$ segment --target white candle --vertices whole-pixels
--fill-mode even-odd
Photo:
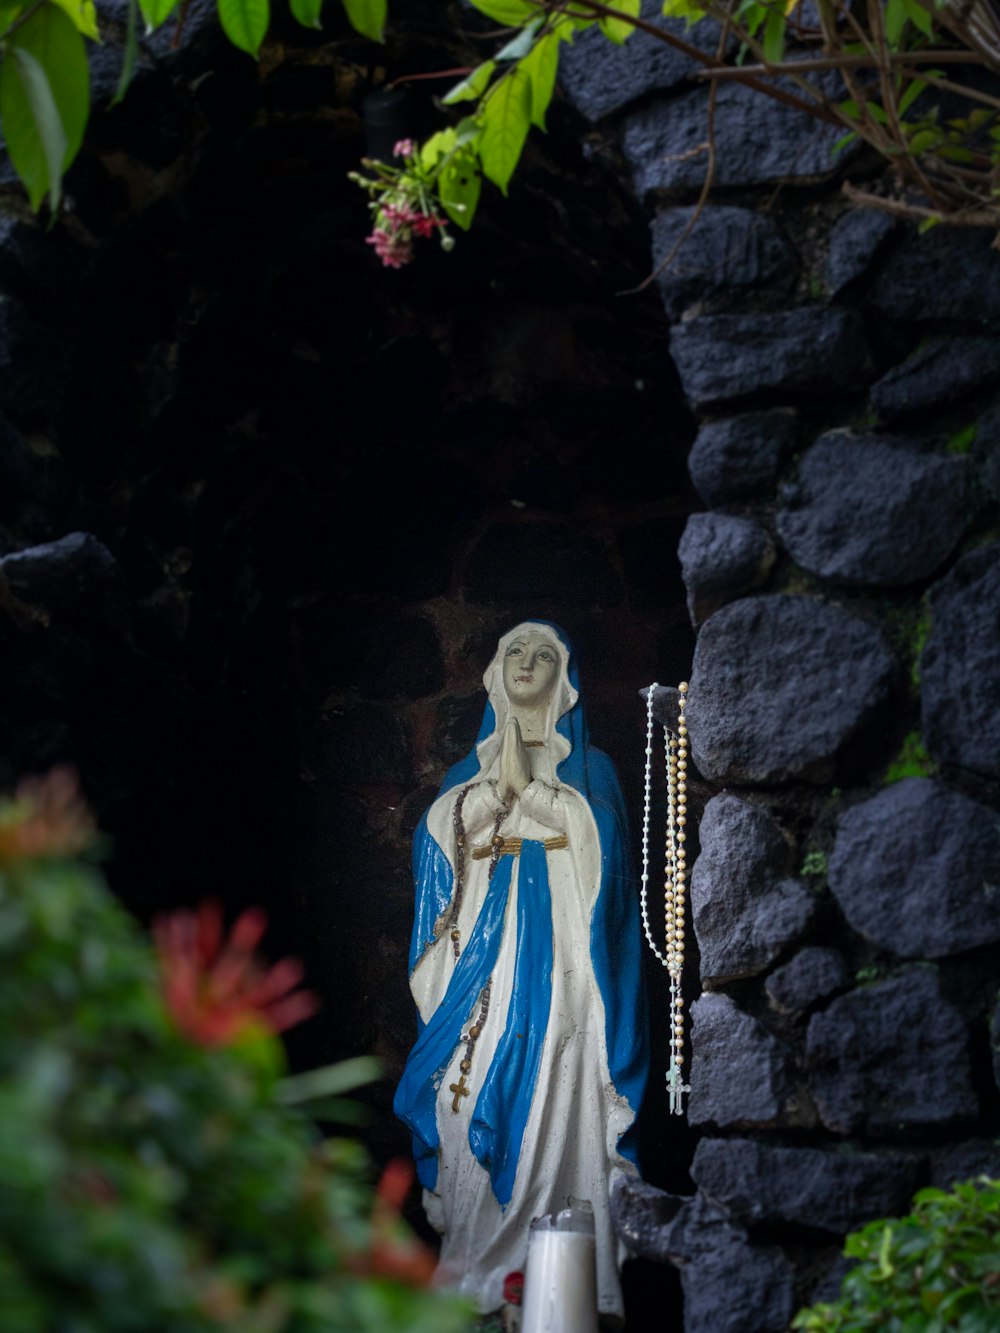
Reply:
[[[597,1333],[596,1266],[594,1234],[580,1231],[533,1229],[530,1234],[525,1276],[524,1301],[522,1315],[522,1333]]]

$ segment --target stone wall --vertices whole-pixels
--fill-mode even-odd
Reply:
[[[620,1225],[636,1251],[681,1267],[687,1333],[778,1333],[801,1303],[836,1291],[843,1233],[872,1218],[907,1211],[914,1188],[1000,1170],[1000,820],[1000,398],[1000,259],[988,235],[942,227],[921,236],[878,211],[849,211],[839,190],[844,174],[868,176],[881,189],[877,165],[834,153],[836,134],[729,82],[716,104],[716,185],[689,238],[671,260],[704,179],[707,91],[688,62],[641,33],[617,51],[588,36],[574,46],[565,83],[602,153],[620,148],[651,217],[651,246],[683,391],[700,424],[687,465],[705,509],[690,516],[679,546],[691,623],[697,630],[688,709],[694,765],[709,788],[690,892],[699,959],[688,980],[692,1024],[689,1122],[703,1132],[691,1167],[697,1193],[684,1204],[640,1185],[619,1196]]]

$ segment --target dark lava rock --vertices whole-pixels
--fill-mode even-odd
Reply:
[[[775,559],[774,545],[765,530],[754,520],[715,513],[697,513],[690,516],[678,547],[691,622],[696,626],[724,604],[762,584],[766,579]]]
[[[45,419],[58,402],[64,379],[62,372],[65,356],[64,347],[51,332],[36,321],[25,305],[12,297],[0,293],[0,406],[16,418]]]
[[[653,721],[663,727],[667,727],[676,734],[678,725],[679,697],[679,691],[676,687],[657,685],[653,703]],[[648,686],[638,691],[645,704],[648,702]]]
[[[850,283],[867,273],[888,235],[895,229],[896,223],[888,214],[878,209],[851,209],[841,217],[830,231],[826,275],[831,294],[836,295]]]
[[[437,763],[447,768],[469,753],[475,743],[483,717],[486,699],[485,691],[480,689],[471,694],[460,696],[449,694],[434,703],[434,729],[431,743],[432,753]]]
[[[435,627],[427,619],[417,616],[401,616],[394,619],[382,621],[374,632],[369,632],[360,681],[363,690],[372,697],[381,698],[400,696],[416,699],[440,692],[445,685],[445,671],[442,652]]]
[[[829,1257],[829,1266],[811,1287],[804,1301],[809,1304],[835,1302],[841,1298],[843,1280],[855,1265],[856,1261],[848,1258],[840,1252],[833,1251]]]
[[[904,328],[949,327],[966,334],[972,329],[1000,330],[1000,253],[991,248],[991,236],[970,228],[938,227],[920,235],[912,235],[880,268],[873,288],[873,300],[885,317]]]
[[[1000,376],[1000,340],[980,337],[938,337],[929,339],[902,363],[891,370],[870,389],[872,403],[882,421],[893,422],[950,406],[982,388],[994,385]]]
[[[790,848],[770,815],[725,792],[713,798],[706,807],[699,829],[701,851],[693,870],[691,889],[693,923],[699,947],[702,983],[708,986],[760,973],[807,927],[816,906],[815,896],[799,881],[781,878]]]
[[[691,1006],[693,1055],[689,1115],[690,1125],[714,1124],[720,1127],[772,1127],[788,1123],[794,1117],[796,1092],[791,1051],[754,1018],[739,1009],[731,998],[721,993],[705,993]]]
[[[956,1183],[968,1181],[984,1174],[995,1180],[1000,1178],[1000,1143],[992,1140],[972,1139],[949,1145],[930,1153],[930,1172],[929,1185],[946,1190]]]
[[[666,92],[691,77],[702,66],[691,57],[667,43],[640,31],[634,32],[623,45],[617,46],[604,37],[596,26],[577,36],[573,43],[561,51],[559,82],[572,105],[591,122],[622,110],[633,101],[652,92]],[[719,27],[713,22],[700,22],[689,28],[685,20],[662,18],[662,0],[644,0],[641,12],[644,18],[689,44],[714,56],[718,47]]]
[[[954,548],[970,520],[968,459],[960,456],[940,456],[898,446],[874,436],[857,437],[836,430],[820,437],[801,459],[797,480],[784,487],[776,521],[779,536],[795,560],[808,570],[838,582],[867,586],[903,585],[928,578]]]
[[[633,1254],[659,1262],[670,1262],[681,1269],[684,1298],[684,1333],[784,1333],[794,1309],[794,1269],[778,1248],[752,1245],[745,1230],[735,1224],[725,1210],[700,1192],[689,1200],[668,1194],[628,1176],[616,1182],[611,1195],[611,1212],[618,1233]]]
[[[831,779],[838,757],[887,701],[897,665],[877,630],[838,608],[805,596],[780,595],[745,599],[717,611],[702,627],[696,647],[688,701],[688,718],[694,763],[703,776],[719,783],[772,784],[794,780],[821,783]]]
[[[965,1027],[959,1014],[942,993],[936,969],[917,966],[884,980],[855,990],[832,1001],[828,1008],[810,1019],[807,1036],[807,1059],[812,1071],[808,1080],[823,1124],[834,1133],[891,1137],[901,1131],[919,1130],[976,1117],[980,1106],[971,1079]]]
[[[543,601],[570,602],[581,609],[594,605],[618,605],[622,598],[622,589],[604,547],[596,541],[575,531],[568,525],[549,523],[503,523],[492,526],[481,539],[468,560],[464,582],[465,595],[472,601],[521,601],[533,598]]]
[[[678,1260],[681,1256],[670,1247],[671,1226],[687,1201],[682,1197],[667,1193],[647,1183],[637,1176],[621,1174],[615,1180],[611,1190],[610,1209],[613,1223],[617,1233],[632,1255],[665,1264]]]
[[[906,958],[937,958],[1000,940],[1000,822],[994,812],[930,779],[912,777],[891,785],[873,798],[848,810],[841,818],[829,867],[829,886],[852,928],[878,946]]]
[[[1000,400],[994,400],[978,420],[976,434],[971,450],[974,463],[978,469],[981,483],[989,497],[994,501],[1000,501]]]
[[[0,219],[0,291],[17,296],[37,318],[42,310],[57,327],[65,326],[75,308],[81,277],[81,266],[78,255],[64,228],[51,228],[10,215],[2,215]]]
[[[1,413],[0,415],[0,512],[9,517],[13,511],[26,505],[37,507],[45,512],[45,517],[52,521],[55,515],[63,510],[72,493],[72,480],[62,458],[57,454],[38,451],[25,441]]]
[[[740,84],[726,81],[718,86],[714,119],[716,162],[714,185],[718,188],[759,185],[771,182],[803,182],[831,174],[843,164],[843,155],[835,158],[833,146],[841,136],[838,128],[817,121]],[[659,100],[627,116],[623,124],[623,146],[639,195],[656,190],[674,193],[697,192],[703,185],[707,168],[707,153],[698,149],[705,144],[709,90],[705,85],[665,100]]]
[[[994,1080],[1000,1089],[1000,997],[999,995],[992,1015],[990,1032]]]
[[[801,950],[785,965],[775,970],[766,980],[765,986],[769,999],[777,1010],[787,1013],[804,1012],[836,991],[847,987],[852,979],[847,963],[836,950],[817,946],[809,946]]]
[[[1000,561],[1000,542],[995,542],[965,554],[949,574],[932,588],[929,596],[932,632],[920,660],[924,741],[935,760],[965,768],[994,779],[1000,778]]]
[[[57,540],[10,554],[0,560],[0,571],[14,596],[20,601],[43,607],[48,613],[72,620],[103,621],[116,618],[121,609],[121,586],[119,569],[112,553],[93,534],[76,532]]]
[[[732,301],[734,294],[765,289],[770,297],[785,295],[794,284],[798,265],[794,252],[766,217],[744,208],[711,206],[703,209],[692,229],[667,267],[660,267],[678,245],[697,210],[690,207],[670,209],[660,213],[652,223],[652,246],[657,286],[667,314],[675,319],[694,306],[702,313]]]
[[[410,749],[399,714],[392,706],[367,702],[356,702],[323,718],[317,737],[315,766],[317,779],[334,787],[347,788],[365,784],[409,784],[412,780]]]
[[[706,504],[716,507],[767,494],[774,488],[781,463],[795,445],[797,434],[797,415],[790,409],[779,408],[768,411],[752,412],[703,425],[692,446],[688,461],[688,469],[696,490]]]
[[[678,370],[687,399],[696,410],[704,410],[754,395],[809,397],[825,397],[858,388],[866,380],[867,346],[863,325],[857,313],[815,306],[779,313],[755,315],[710,315],[693,318],[675,326],[671,332],[671,353]]]
[[[691,1174],[700,1189],[744,1225],[791,1223],[842,1234],[872,1219],[907,1211],[915,1184],[915,1162],[900,1155],[883,1156],[872,1153],[850,1153],[807,1148],[773,1147],[742,1139],[702,1139],[697,1148]]]
[[[795,1308],[794,1269],[780,1248],[751,1245],[744,1228],[733,1225],[724,1211],[700,1194],[682,1210],[673,1229],[674,1243],[686,1258],[681,1267],[685,1333],[785,1333]]]

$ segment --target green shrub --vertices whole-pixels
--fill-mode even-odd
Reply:
[[[375,1196],[365,1153],[356,1141],[323,1138],[295,1100],[302,1079],[282,1079],[282,1048],[274,1029],[309,1009],[292,964],[261,968],[249,946],[261,927],[245,914],[228,940],[199,935],[194,913],[180,919],[190,947],[160,959],[139,928],[113,898],[98,871],[75,857],[89,837],[88,820],[62,776],[0,806],[0,1259],[4,1333],[203,1333],[224,1328],[246,1333],[432,1333],[455,1333],[469,1325],[466,1307],[425,1287],[432,1259],[398,1217],[399,1168],[390,1198]],[[311,1083],[337,1089],[336,1067]]]
[[[887,1333],[996,1333],[1000,1326],[1000,1182],[984,1178],[957,1185],[949,1192],[927,1188],[916,1195],[912,1212],[899,1220],[875,1220],[847,1238],[844,1254],[858,1262],[844,1277],[840,1300],[800,1311],[792,1326],[807,1333],[860,1333],[864,1330],[883,1330]]]

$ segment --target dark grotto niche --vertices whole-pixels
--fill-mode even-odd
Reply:
[[[44,237],[22,214],[15,185],[2,186],[13,233],[4,243],[3,291],[33,309],[10,334],[11,345],[58,349],[23,355],[0,403],[9,418],[0,473],[0,714],[3,782],[71,760],[115,849],[108,868],[115,891],[142,918],[208,897],[269,911],[269,951],[301,956],[324,1009],[288,1040],[295,1068],[374,1050],[387,1074],[367,1095],[374,1116],[367,1137],[377,1161],[409,1150],[389,1103],[414,1026],[405,975],[412,902],[408,842],[446,767],[472,744],[482,710],[481,675],[499,633],[527,614],[564,623],[580,651],[594,739],[616,762],[639,829],[643,684],[686,677],[693,645],[675,549],[694,500],[683,465],[693,430],[668,358],[666,323],[655,295],[618,296],[645,276],[649,264],[642,217],[612,172],[581,155],[573,112],[561,103],[507,200],[488,198],[478,227],[447,256],[427,242],[412,271],[384,272],[365,244],[365,201],[345,177],[365,150],[359,108],[373,75],[366,46],[336,24],[319,36],[287,31],[260,67],[227,48],[195,7],[179,52],[155,41],[126,104],[96,120],[69,182],[70,210]],[[380,58],[389,76],[458,64],[450,8],[400,3],[395,41]],[[688,1139],[666,1123],[665,1096],[655,1073],[643,1130],[646,1176],[664,1188],[687,1189]],[[670,1290],[673,1272],[635,1265],[633,1289]],[[648,968],[654,1024],[665,1011],[663,975]],[[34,299],[59,258],[58,302]],[[33,568],[17,553],[51,542]],[[424,93],[413,96],[418,119],[432,114]],[[666,1032],[654,1025],[654,1053],[666,1049]]]

